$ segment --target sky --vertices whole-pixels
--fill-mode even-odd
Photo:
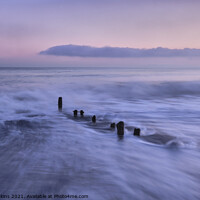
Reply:
[[[200,28],[199,24],[200,18],[200,0],[0,0],[0,66],[54,66],[89,65],[93,66],[106,65],[133,65],[141,62],[141,58],[86,58],[65,56],[45,55],[41,55],[38,53],[54,46],[65,45],[79,45],[96,47],[115,47],[147,49],[161,47],[173,49],[194,48],[200,49]],[[180,58],[175,60],[179,63],[185,62],[198,64],[199,58]],[[154,63],[162,63],[161,59],[144,58]],[[169,58],[168,62],[174,62]]]

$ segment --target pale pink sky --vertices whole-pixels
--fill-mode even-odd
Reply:
[[[200,20],[200,1],[194,0],[100,0],[58,0],[0,0],[0,65],[6,65],[17,63],[22,65],[33,62],[39,65],[49,61],[63,64],[87,62],[86,58],[59,58],[37,55],[37,53],[52,46],[68,44],[87,45],[100,47],[105,46],[143,48],[152,48],[160,46],[170,48],[200,48],[200,28],[199,24]],[[101,59],[103,63],[110,59]],[[94,59],[89,59],[89,62],[95,62]],[[130,61],[124,61],[131,63],[130,59],[126,59]],[[116,62],[111,59],[114,64]]]

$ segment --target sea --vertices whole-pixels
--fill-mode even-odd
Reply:
[[[80,199],[103,200],[200,200],[200,67],[180,66],[154,66],[115,67],[4,67],[0,67],[0,199]],[[110,123],[124,122],[124,136],[117,135],[117,127],[110,129]],[[62,110],[58,108],[58,97],[62,97]],[[141,130],[139,137],[133,134],[136,127]],[[78,117],[73,115],[73,110],[78,110]],[[92,122],[92,115],[96,115],[96,123]],[[80,110],[84,110],[84,116],[80,116]]]

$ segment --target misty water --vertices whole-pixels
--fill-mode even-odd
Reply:
[[[192,200],[200,199],[200,68],[184,67],[135,66],[131,68],[121,67],[100,68],[72,67],[39,68],[0,68],[0,194],[9,195],[16,194],[25,196],[29,194],[88,195],[91,200],[133,199]],[[123,138],[118,137],[117,130],[110,129],[110,123],[124,121],[125,125],[125,133]],[[84,110],[86,116],[73,118],[74,109]],[[57,101],[59,96],[63,96],[63,112],[58,111]],[[141,128],[141,137],[133,136],[134,127]],[[96,125],[91,122],[91,115],[96,115],[97,119]]]

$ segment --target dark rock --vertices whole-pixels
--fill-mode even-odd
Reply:
[[[141,136],[141,140],[142,139],[148,142],[161,145],[167,144],[169,142],[175,139],[175,137],[170,135],[164,134],[155,133],[155,134],[145,136]]]

